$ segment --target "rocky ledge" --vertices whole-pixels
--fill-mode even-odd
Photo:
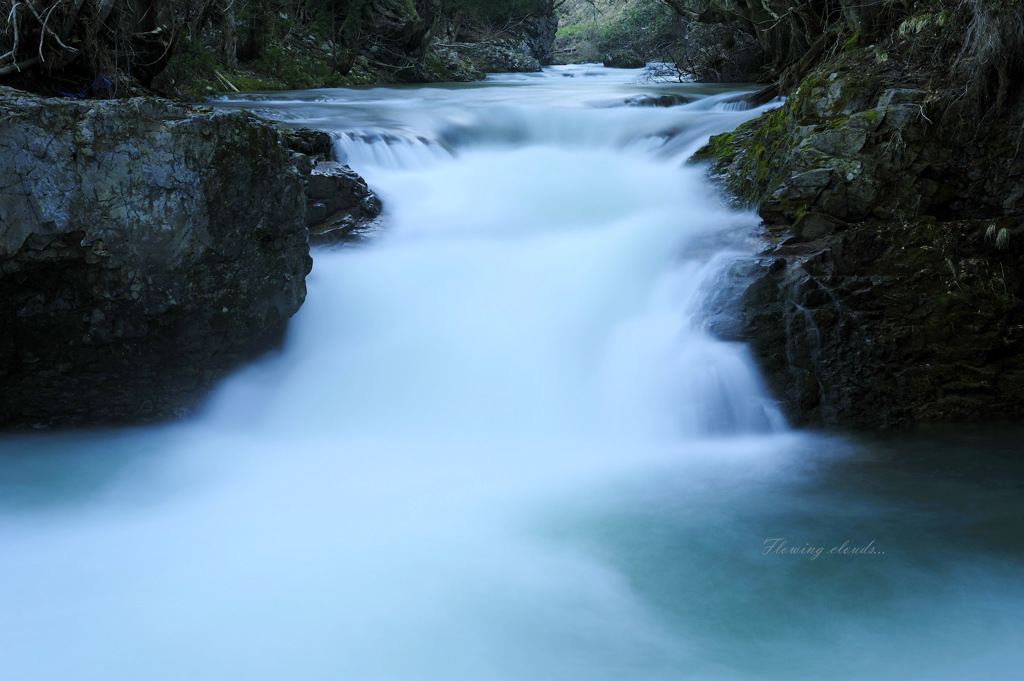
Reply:
[[[327,245],[358,241],[367,233],[375,230],[382,207],[381,201],[369,188],[365,181],[348,166],[334,161],[334,140],[327,132],[305,128],[286,130],[284,142],[293,152],[293,161],[303,179],[306,202],[305,220],[311,245]]]
[[[146,422],[189,413],[213,383],[233,368],[278,344],[288,320],[305,300],[305,276],[311,268],[306,223],[344,218],[339,213],[375,214],[380,204],[346,168],[316,166],[313,160],[288,148],[281,130],[246,113],[190,113],[167,102],[150,98],[107,102],[46,99],[0,87],[0,420],[0,427]]]
[[[794,423],[872,429],[924,423],[1021,419],[1024,414],[1024,177],[1024,88],[1003,87],[971,102],[972,88],[955,82],[939,61],[928,69],[917,60],[911,68],[878,45],[858,47],[850,43],[843,54],[811,72],[784,105],[728,134],[717,136],[698,155],[739,203],[758,207],[769,246],[753,268],[740,268],[745,290],[735,323],[722,334],[749,343],[773,390]],[[927,26],[917,21],[918,50],[928,43]]]

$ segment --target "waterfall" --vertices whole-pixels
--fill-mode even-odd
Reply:
[[[761,554],[765,537],[843,542],[854,527],[884,529],[879,514],[899,505],[865,501],[848,489],[822,490],[856,475],[830,476],[818,488],[815,467],[845,460],[853,444],[790,431],[766,392],[745,348],[710,335],[702,305],[732,261],[752,255],[757,216],[727,209],[686,158],[709,137],[759,113],[728,104],[737,91],[695,84],[657,85],[636,81],[642,73],[589,65],[489,78],[483,85],[328,90],[243,97],[216,102],[331,131],[339,156],[365,177],[385,202],[384,230],[361,246],[315,250],[306,303],[291,322],[283,348],[224,381],[197,416],[184,423],[148,428],[4,438],[0,467],[0,670],[18,681],[258,680],[453,681],[863,678],[862,650],[887,663],[869,675],[884,679],[1011,678],[1021,661],[1013,628],[1022,594],[1011,569],[955,565],[970,577],[935,588],[910,561],[898,562],[895,535],[871,536],[891,557],[842,562]],[[678,107],[631,106],[630,100],[653,93],[680,95]],[[955,606],[968,598],[985,609],[985,621],[960,618]],[[857,609],[864,600],[889,597],[886,619]],[[965,660],[947,645],[951,640],[994,653]],[[926,589],[899,598],[901,583]],[[946,622],[940,637],[923,623]]]

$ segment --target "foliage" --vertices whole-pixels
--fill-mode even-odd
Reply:
[[[689,21],[724,23],[755,38],[768,55],[768,76],[777,80],[783,92],[790,89],[819,62],[859,45],[882,44],[878,60],[881,64],[901,53],[913,59],[940,61],[951,67],[950,74],[966,92],[965,103],[976,114],[983,114],[986,105],[1001,108],[1024,73],[1024,17],[1019,0],[876,0],[868,3],[863,0],[662,0]]]
[[[552,14],[552,0],[241,0],[0,0],[0,82],[48,94],[69,93],[78,96],[119,96],[137,93],[160,74],[153,86],[162,93],[192,98],[239,83],[279,88],[299,88],[434,77],[444,71],[437,58],[428,63],[428,45],[438,23],[451,19],[500,25],[534,14]]]
[[[442,12],[446,15],[452,17],[460,16],[472,19],[489,22],[504,21],[521,18],[532,15],[541,15],[550,14],[552,10],[552,0],[442,0],[441,5]]]
[[[632,52],[643,61],[659,61],[668,59],[680,37],[675,16],[669,7],[659,0],[576,0],[566,3],[560,10],[560,24],[556,39],[556,48],[564,61],[595,61],[604,59],[612,52]]]

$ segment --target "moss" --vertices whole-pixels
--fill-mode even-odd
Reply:
[[[846,126],[849,122],[851,118],[843,116],[841,117],[835,118],[829,121],[826,127],[827,130],[835,130]]]
[[[736,136],[732,133],[723,133],[723,134],[712,136],[707,144],[696,152],[693,156],[691,160],[695,162],[706,161],[711,161],[716,165],[731,163],[737,151],[735,147]]]
[[[693,161],[712,161],[711,173],[722,178],[730,191],[746,204],[756,204],[764,198],[772,187],[781,181],[788,147],[785,141],[788,137],[789,128],[787,124],[790,115],[788,107],[782,107],[744,124],[734,132],[716,136],[693,156]]]

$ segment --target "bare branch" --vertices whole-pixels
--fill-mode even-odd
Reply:
[[[16,72],[21,72],[22,68],[27,68],[34,65],[39,62],[39,57],[33,57],[23,61],[5,66],[0,68],[0,75],[7,75]]]

